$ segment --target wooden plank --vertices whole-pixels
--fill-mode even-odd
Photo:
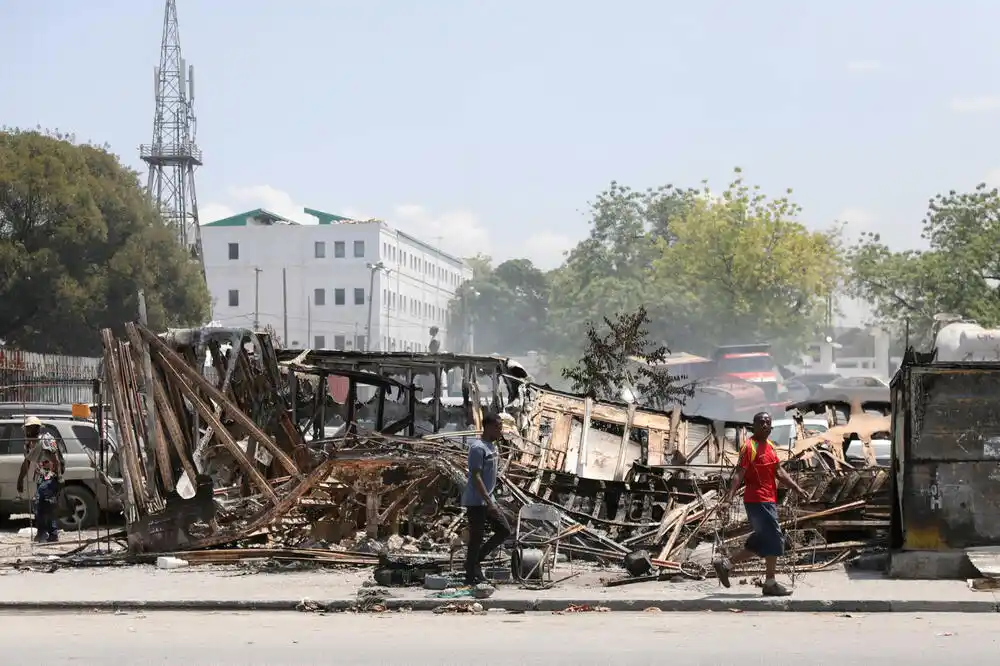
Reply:
[[[289,474],[301,478],[302,474],[290,457],[283,451],[237,406],[202,376],[199,371],[186,364],[180,356],[157,336],[144,327],[138,327],[139,332],[154,349],[161,355],[165,362],[181,375],[203,389],[220,407],[224,406],[229,416],[247,430],[248,434],[268,450]],[[215,422],[219,421],[216,417]]]
[[[672,455],[677,451],[679,434],[682,414],[680,407],[675,407],[671,412],[670,419],[669,441],[666,448],[666,455]]]
[[[585,410],[583,398],[543,393],[538,398],[546,408],[554,411],[566,413],[582,418]],[[595,401],[592,405],[591,418],[597,420],[623,425],[628,421],[628,410],[624,408]],[[669,431],[669,416],[665,414],[652,413],[641,410],[637,410],[632,426],[638,428],[654,428]]]
[[[683,507],[682,513],[675,525],[667,542],[661,550],[658,559],[662,560],[667,559],[676,544],[682,529],[690,512],[691,512],[696,503],[689,503]]]
[[[562,468],[566,453],[568,449],[569,439],[572,429],[573,418],[571,414],[561,413],[556,416],[545,464],[545,469],[559,470]]]
[[[668,434],[664,431],[652,429],[648,431],[647,450],[648,459],[647,464],[653,466],[666,464],[664,448],[664,442]]]
[[[630,440],[632,422],[636,412],[636,408],[635,404],[630,404],[627,413],[627,419],[623,429],[623,434],[620,442],[616,465],[613,478],[617,481],[623,480],[625,467],[625,461],[628,451]]]

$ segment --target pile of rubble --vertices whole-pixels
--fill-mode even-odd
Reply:
[[[501,447],[500,499],[513,517],[527,505],[557,507],[559,551],[572,557],[619,565],[645,548],[654,564],[699,560],[718,543],[744,539],[749,529],[739,507],[723,510],[718,501],[729,480],[739,443],[746,435],[744,424],[716,421],[678,409],[665,413],[562,393],[532,383],[520,366],[499,357],[469,355],[275,350],[267,334],[220,328],[177,330],[159,336],[138,324],[127,324],[124,340],[104,330],[106,389],[122,472],[120,491],[131,555],[179,553],[190,563],[229,562],[250,557],[361,565],[385,563],[387,556],[453,558],[463,544],[463,514],[458,502],[465,479],[465,440],[478,432],[484,407],[503,414],[506,440]],[[795,448],[781,452],[809,497],[784,501],[783,515],[796,561],[821,564],[879,544],[887,525],[888,470],[868,464],[859,469],[847,463],[841,440],[871,440],[888,418],[859,416],[817,438],[801,427]]]

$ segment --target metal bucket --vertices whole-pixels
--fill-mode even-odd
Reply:
[[[531,580],[539,581],[543,579],[546,564],[545,559],[545,551],[541,549],[525,547],[519,547],[514,548],[511,559],[511,570],[513,578],[520,581]]]

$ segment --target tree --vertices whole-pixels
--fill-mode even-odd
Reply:
[[[651,342],[647,328],[650,322],[645,308],[641,306],[635,312],[619,314],[614,321],[604,317],[605,332],[599,332],[593,323],[588,324],[586,335],[586,348],[576,366],[564,369],[561,375],[572,383],[572,391],[605,400],[621,400],[625,391],[630,392],[638,404],[661,409],[670,403],[681,401],[691,393],[690,389],[676,384],[676,378],[656,366],[663,363],[670,352],[664,345]]]
[[[822,329],[827,297],[841,274],[839,230],[811,231],[795,219],[802,210],[786,196],[771,200],[756,187],[746,186],[737,168],[735,180],[718,197],[706,188],[684,215],[672,223],[673,240],[659,240],[660,255],[654,263],[655,283],[664,295],[663,307],[672,314],[671,339],[683,341],[685,349],[705,353],[717,344],[768,341],[775,345],[776,356],[791,357]]]
[[[651,280],[651,267],[659,252],[658,243],[662,241],[668,244],[673,240],[672,224],[675,219],[683,217],[693,204],[698,194],[696,190],[677,188],[671,185],[639,191],[614,181],[590,203],[590,234],[571,251],[563,267],[555,271],[551,277],[552,291],[550,314],[553,342],[563,359],[574,356],[590,321],[600,321],[621,311],[634,311],[641,306],[647,306],[653,314],[654,332],[663,333],[658,311],[659,295]]]
[[[988,327],[1000,325],[1000,192],[981,183],[972,192],[939,194],[931,199],[923,223],[922,237],[929,245],[927,250],[892,251],[876,233],[865,233],[849,253],[851,272],[850,286],[852,294],[869,302],[879,323],[901,338],[908,323],[910,344],[926,347],[933,343],[934,316],[938,314],[957,314]]]
[[[469,262],[473,264],[475,277],[458,289],[450,308],[450,344],[453,349],[467,351],[471,336],[476,352],[516,355],[545,347],[548,322],[549,285],[546,276],[527,259],[512,259],[492,268],[487,259],[480,256]]]
[[[205,322],[209,312],[209,296],[199,269],[179,246],[141,189],[137,173],[121,165],[106,149],[73,143],[73,137],[36,131],[0,130],[0,313],[0,339],[9,345],[36,351],[77,355],[97,355],[100,350],[99,328],[119,325],[137,317],[137,291],[145,290],[149,323],[154,329]]]

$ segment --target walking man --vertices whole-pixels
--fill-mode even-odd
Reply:
[[[469,535],[465,565],[465,584],[473,585],[486,581],[480,565],[510,534],[510,528],[493,496],[496,487],[498,458],[496,444],[502,436],[499,417],[491,412],[483,416],[483,432],[481,438],[472,440],[468,454],[468,477],[461,501],[466,510]],[[487,523],[493,531],[491,538],[483,544]]]
[[[792,478],[782,469],[773,443],[768,439],[771,432],[771,417],[762,411],[754,416],[752,437],[741,447],[739,459],[729,490],[723,502],[728,504],[741,486],[744,485],[744,506],[752,531],[743,549],[730,559],[719,553],[713,561],[713,566],[723,587],[730,587],[729,575],[734,565],[750,559],[755,556],[765,558],[765,580],[762,591],[763,596],[788,596],[793,592],[775,580],[777,558],[784,553],[784,536],[778,520],[777,505],[777,479],[801,496],[805,494]]]
[[[56,542],[59,537],[55,519],[56,506],[63,476],[65,472],[64,456],[52,434],[43,430],[41,420],[34,416],[30,416],[24,422],[24,459],[21,465],[17,481],[17,491],[19,496],[25,492],[25,479],[30,475],[35,492],[36,542]],[[50,497],[51,501],[39,501],[39,496]]]

